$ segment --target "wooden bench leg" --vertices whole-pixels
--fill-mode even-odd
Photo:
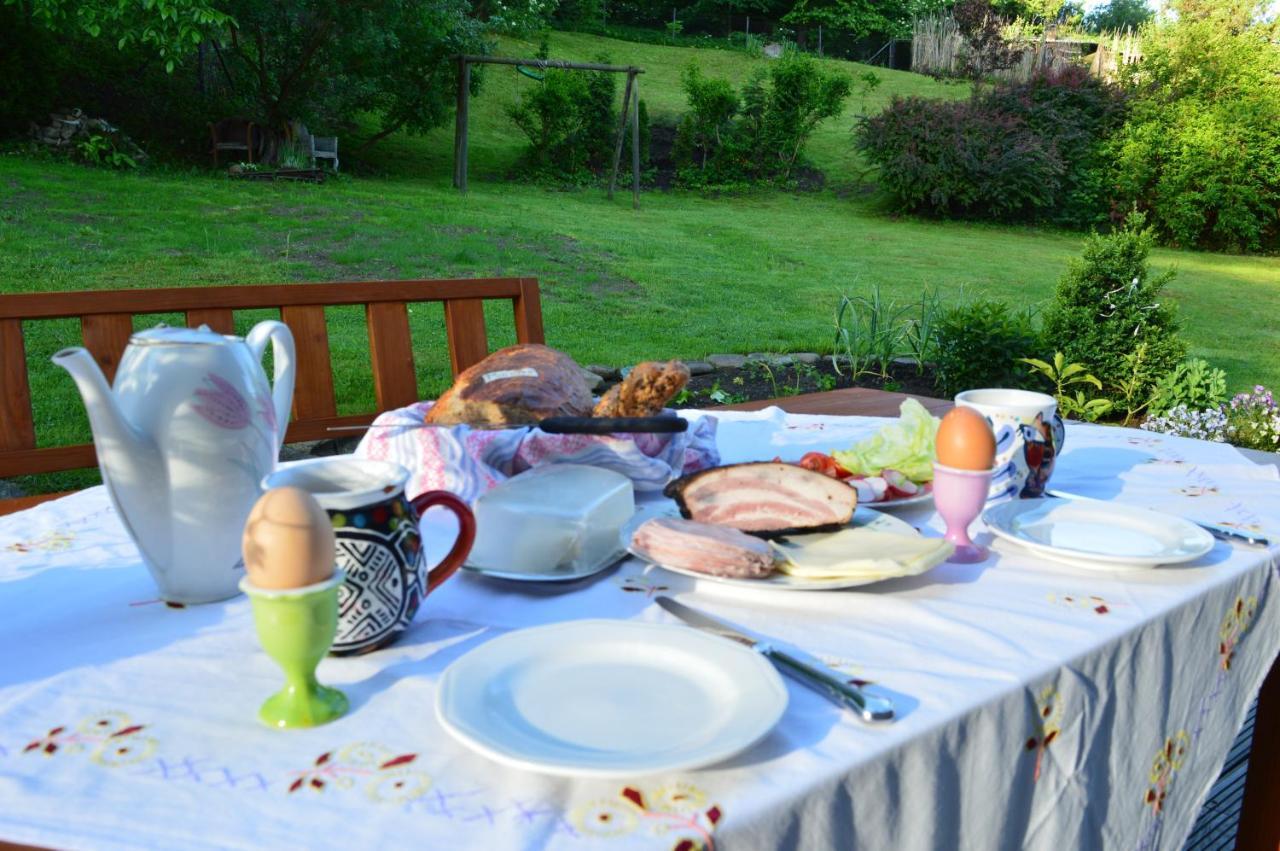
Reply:
[[[1275,851],[1280,848],[1280,662],[1276,662],[1263,684],[1259,695],[1236,845],[1237,851]]]

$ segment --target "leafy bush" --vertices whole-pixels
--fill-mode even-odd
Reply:
[[[996,86],[983,96],[985,102],[999,112],[1021,118],[1030,132],[1056,154],[1063,166],[1062,177],[1051,212],[1052,219],[1066,224],[1085,225],[1104,220],[1110,207],[1102,171],[1106,162],[1104,155],[1106,141],[1124,122],[1127,112],[1127,97],[1119,87],[1106,83],[1078,65],[1059,70],[1035,75],[1029,81]]]
[[[853,87],[850,79],[839,72],[826,70],[815,59],[796,52],[788,52],[779,60],[758,71],[744,84],[740,100],[728,80],[704,78],[696,66],[690,66],[682,76],[682,84],[691,109],[680,121],[674,152],[682,183],[695,186],[718,185],[746,182],[786,182],[802,159],[804,147],[820,123],[839,114]]]
[[[1124,101],[1117,89],[1075,68],[1037,75],[1026,83],[1005,83],[979,91],[965,101],[938,101],[916,98],[897,98],[880,114],[863,118],[855,129],[855,145],[880,171],[880,182],[906,209],[933,214],[1000,219],[1041,215],[1067,221],[1092,221],[1098,217],[1102,186],[1098,176],[1102,140],[1124,120]]]
[[[1110,235],[1093,235],[1086,240],[1082,258],[1073,261],[1057,285],[1055,296],[1044,316],[1043,333],[1048,344],[1061,350],[1070,362],[1079,362],[1100,379],[1108,397],[1119,402],[1122,396],[1145,401],[1150,398],[1158,380],[1177,366],[1185,356],[1185,343],[1179,339],[1175,307],[1160,293],[1174,275],[1173,271],[1151,278],[1146,262],[1154,236],[1139,214],[1133,214],[1123,228]]]
[[[1034,327],[1030,311],[1012,312],[1002,301],[979,300],[944,310],[936,323],[936,356],[938,389],[948,397],[964,390],[985,387],[1039,387],[1039,382],[1032,378],[1023,359],[1032,357],[1040,350],[1041,340]]]
[[[1062,352],[1055,352],[1052,362],[1031,358],[1021,358],[1020,360],[1046,379],[1053,386],[1053,393],[1062,416],[1093,422],[1111,411],[1113,404],[1107,399],[1095,397],[1079,385],[1091,386],[1097,390],[1102,390],[1101,382],[1079,363],[1067,363]]]
[[[681,73],[681,83],[690,109],[681,118],[677,127],[677,135],[673,155],[679,162],[695,165],[705,171],[709,159],[717,155],[725,145],[733,130],[733,119],[739,108],[738,96],[727,79],[704,77],[697,65],[692,63]]]
[[[508,115],[530,140],[523,161],[523,169],[534,176],[564,180],[579,180],[604,173],[611,165],[616,141],[618,115],[615,74],[547,69],[543,82],[508,110]],[[647,150],[648,114],[643,100],[639,107],[642,159]],[[624,145],[629,152],[631,133],[627,129]],[[608,57],[598,57],[596,61],[607,62]]]
[[[1118,208],[1144,210],[1160,236],[1180,246],[1224,249],[1273,250],[1280,246],[1280,113],[1280,45],[1275,44],[1273,27],[1259,23],[1245,26],[1228,14],[1231,4],[1223,4],[1220,11],[1207,4],[1199,14],[1188,13],[1144,33],[1142,62],[1126,69],[1126,86],[1134,93],[1133,112],[1126,126],[1109,143],[1106,156],[1115,163],[1110,179]]]
[[[1156,384],[1147,406],[1147,412],[1151,415],[1160,416],[1181,404],[1192,410],[1203,410],[1217,406],[1226,400],[1226,375],[1221,369],[1213,368],[1204,359],[1189,359],[1180,364],[1176,368],[1159,379]]]

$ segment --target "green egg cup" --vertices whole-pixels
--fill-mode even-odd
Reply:
[[[259,718],[269,726],[282,729],[312,727],[327,723],[344,715],[348,709],[348,699],[342,692],[319,684],[315,675],[316,668],[332,644],[337,628],[337,593],[345,574],[338,570],[331,579],[298,589],[272,590],[258,588],[245,577],[239,587],[250,597],[259,638],[264,650],[284,670],[286,686],[265,701],[259,710]]]

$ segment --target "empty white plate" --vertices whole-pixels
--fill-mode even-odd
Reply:
[[[614,620],[581,620],[525,629],[502,635],[465,654],[445,670],[437,693],[436,714],[444,728],[464,745],[498,762],[542,773],[579,777],[618,777],[682,771],[722,761],[753,745],[779,721],[787,705],[787,690],[771,664],[749,648],[682,626]]]
[[[1106,568],[1117,567],[1149,567],[1195,560],[1213,549],[1214,540],[1209,533],[1184,518],[1135,507],[1089,500],[1065,500],[1051,497],[1042,499],[1012,500],[984,512],[983,520],[995,535],[1015,542],[1051,558],[1069,561],[1073,564]]]

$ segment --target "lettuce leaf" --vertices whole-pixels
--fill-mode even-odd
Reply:
[[[887,425],[876,434],[857,443],[848,450],[832,452],[833,457],[854,475],[869,476],[879,475],[883,469],[890,468],[902,472],[914,482],[932,481],[935,452],[935,439],[940,420],[931,415],[917,400],[907,398],[900,407],[900,419]]]

